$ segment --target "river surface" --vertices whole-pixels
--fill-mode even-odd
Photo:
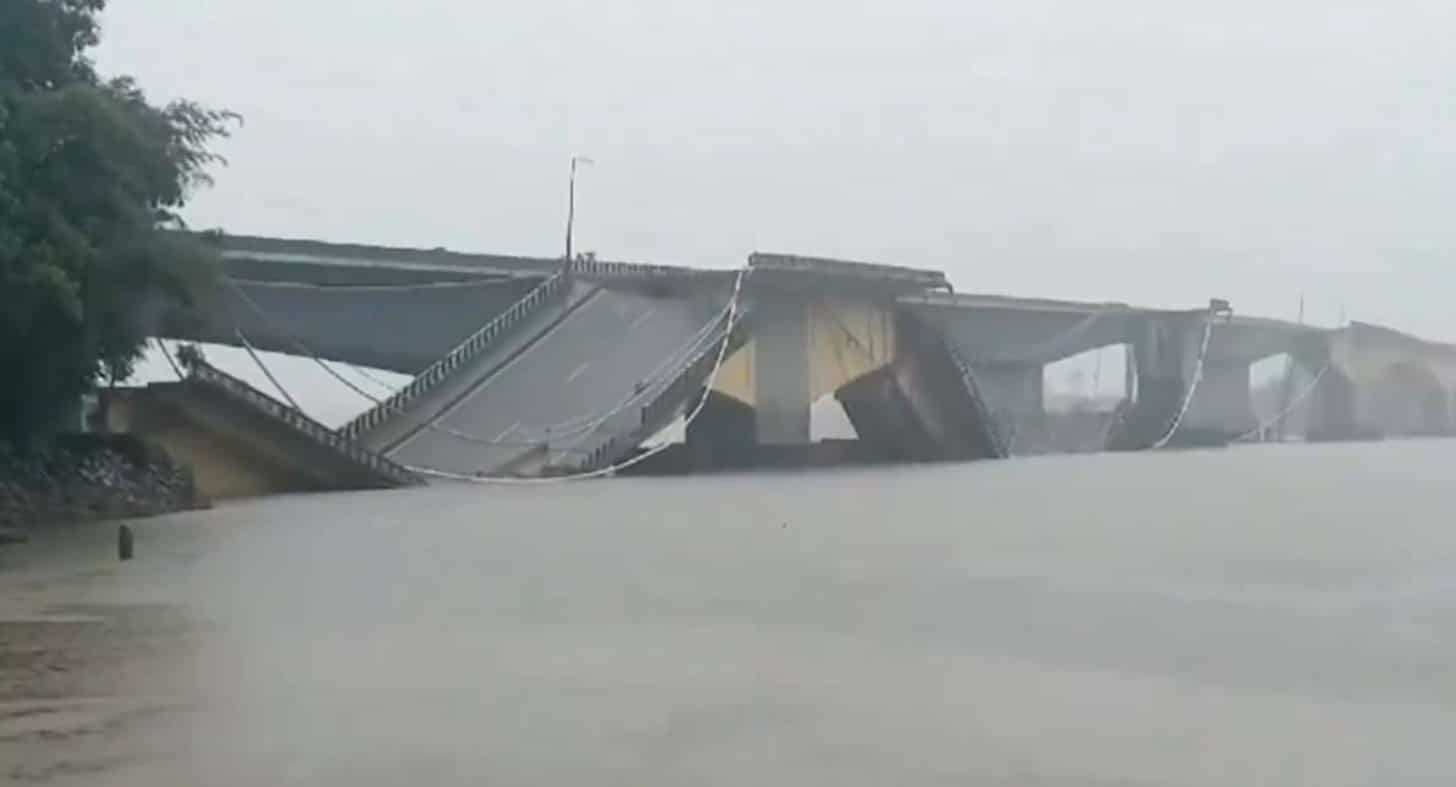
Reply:
[[[23,783],[98,785],[937,785],[1456,785],[1456,442],[1404,442],[1039,459],[842,472],[598,481],[546,487],[441,486],[393,492],[283,497],[137,522],[136,560],[114,560],[114,524],[65,530],[0,553],[0,777]]]

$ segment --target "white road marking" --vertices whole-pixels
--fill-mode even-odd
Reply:
[[[590,359],[578,365],[566,378],[566,382],[570,383],[580,375],[591,365],[592,361]]]
[[[627,330],[630,331],[636,328],[653,315],[658,310],[654,307],[644,312],[636,318],[628,325]]]
[[[551,339],[561,333],[564,326],[580,318],[592,308],[594,302],[605,290],[598,288],[583,298],[565,318],[530,344],[532,351],[519,353],[503,366],[497,369],[485,379],[476,382],[451,405],[431,417],[427,417],[411,436],[401,441],[389,454],[404,448],[429,431],[428,424],[441,423],[452,417],[454,413],[495,382],[503,378],[505,372],[527,357],[535,357],[540,348]]]
[[[517,430],[521,426],[520,422],[515,422],[509,427],[494,437],[493,442],[502,440],[509,435]]]

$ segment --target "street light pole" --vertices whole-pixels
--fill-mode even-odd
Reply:
[[[566,265],[570,265],[573,258],[573,240],[575,204],[575,184],[578,164],[590,164],[594,163],[590,158],[579,156],[572,156],[570,163],[568,214],[566,226],[565,253]]]

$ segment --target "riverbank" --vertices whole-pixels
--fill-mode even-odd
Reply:
[[[23,456],[0,444],[0,540],[16,540],[38,527],[86,521],[154,515],[205,506],[198,497],[190,473],[155,446],[129,435],[68,435],[57,440],[45,450]]]
[[[159,779],[146,771],[185,739],[188,705],[184,676],[196,634],[181,604],[151,597],[150,588],[171,559],[164,546],[177,544],[176,531],[194,531],[199,514],[185,514],[182,522],[160,517],[137,524],[138,539],[146,544],[133,562],[119,562],[115,554],[115,525],[99,522],[37,528],[25,548],[0,549],[0,783],[75,784],[79,779],[116,787],[170,783],[205,783],[203,777]]]

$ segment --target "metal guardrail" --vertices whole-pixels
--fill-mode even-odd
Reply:
[[[193,363],[188,372],[188,380],[209,385],[248,405],[286,426],[297,433],[305,435],[317,443],[389,480],[402,485],[413,485],[421,483],[419,477],[394,462],[360,446],[352,440],[318,422],[299,411],[279,401],[237,378],[223,372],[205,363]]]
[[[692,269],[650,264],[622,262],[600,261],[584,257],[572,261],[569,267],[572,273],[588,278],[610,278],[669,277],[680,278],[692,276],[703,273]]]
[[[653,432],[665,426],[666,417],[681,404],[694,389],[700,386],[717,361],[720,347],[719,340],[710,342],[682,366],[671,382],[656,393],[640,408],[638,425],[627,432],[614,435],[587,453],[569,472],[589,472],[606,467],[647,438]],[[740,314],[731,326],[724,326],[728,333],[729,353],[747,337],[742,330],[744,314]],[[721,337],[721,333],[714,332],[715,337]]]
[[[719,341],[712,341],[689,361],[671,383],[660,391],[641,408],[641,422],[644,427],[660,426],[664,415],[695,389],[711,371],[719,354]],[[725,325],[722,330],[728,331],[729,352],[744,338],[741,333],[742,320],[738,319],[731,325]]]
[[[411,402],[440,383],[467,362],[494,343],[510,329],[545,305],[563,296],[569,291],[570,277],[562,272],[550,277],[519,300],[504,312],[494,318],[418,375],[406,386],[349,422],[340,431],[347,437],[356,438],[408,407]]]
[[[285,239],[243,235],[220,234],[209,238],[225,260],[254,261],[269,263],[298,263],[336,266],[394,268],[403,270],[496,273],[518,277],[538,277],[548,275],[559,266],[559,259],[451,251],[442,247],[414,248],[379,246],[311,240]]]

